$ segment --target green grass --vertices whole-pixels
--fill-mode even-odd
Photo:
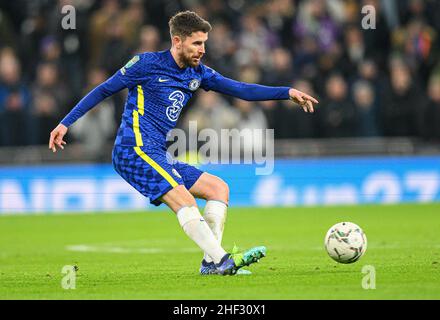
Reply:
[[[374,206],[315,208],[230,208],[224,236],[224,248],[231,249],[235,242],[242,248],[258,245],[267,245],[268,256],[249,268],[254,273],[249,276],[199,276],[198,271],[201,254],[180,228],[173,214],[164,211],[123,214],[105,214],[10,216],[0,217],[0,299],[440,299],[440,204],[424,205]],[[364,230],[368,239],[367,253],[356,263],[349,265],[338,264],[329,258],[323,248],[323,237],[330,226],[343,220],[358,223]],[[75,265],[79,266],[75,290],[66,290],[61,287],[62,274],[61,270],[64,265]],[[364,290],[361,285],[363,276],[362,269],[365,265],[375,266],[376,274],[376,289]],[[71,245],[84,245],[96,251],[84,252],[67,250]]]

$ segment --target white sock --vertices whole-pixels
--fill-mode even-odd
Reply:
[[[180,224],[184,231],[203,251],[208,253],[215,263],[219,263],[222,258],[226,253],[219,243],[211,230],[208,225],[202,217],[197,207],[182,207],[177,213],[177,217]]]
[[[224,228],[227,212],[227,205],[220,201],[213,200],[209,200],[206,204],[204,211],[204,215],[203,216],[208,225],[216,238],[220,246],[221,245]],[[209,262],[213,261],[210,255],[205,251],[204,256],[205,261]]]

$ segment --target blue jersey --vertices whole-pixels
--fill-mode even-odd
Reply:
[[[179,68],[169,51],[160,52],[144,53],[136,56],[125,66],[120,71],[121,79],[129,90],[128,96],[115,144],[119,145],[140,146],[153,144],[165,147],[167,133],[174,128],[182,110],[199,87],[209,88],[209,77],[214,75],[213,71],[202,65],[195,68]]]
[[[174,128],[181,112],[195,92],[200,88],[207,90],[212,90],[247,100],[280,100],[289,98],[289,87],[270,87],[240,82],[224,77],[212,69],[200,63],[197,67],[180,68],[175,61],[170,50],[158,52],[148,52],[136,55],[114,75],[83,98],[60,123],[68,127],[91,108],[107,97],[124,88],[128,88],[129,91],[120,127],[114,145],[129,146],[155,146],[165,149],[167,133]]]

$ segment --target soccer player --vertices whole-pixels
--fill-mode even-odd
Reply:
[[[304,93],[289,87],[271,87],[239,82],[225,77],[201,63],[211,25],[192,11],[178,12],[169,21],[172,45],[170,50],[159,52],[147,52],[136,55],[123,67],[106,81],[94,89],[79,102],[50,134],[49,148],[56,152],[57,148],[64,149],[65,142],[63,138],[71,125],[88,111],[104,99],[125,88],[129,91],[122,118],[112,153],[113,165],[118,174],[155,205],[165,204],[176,213],[179,222],[184,231],[204,252],[200,274],[236,274],[239,269],[254,262],[265,256],[267,249],[263,246],[253,248],[243,253],[228,253],[222,248],[221,244],[229,197],[228,185],[221,179],[182,162],[171,159],[166,150],[166,135],[175,125],[181,111],[199,87],[243,99],[256,101],[290,99],[299,104],[307,112],[313,112],[316,99]],[[207,200],[203,217],[196,204],[195,197]]]

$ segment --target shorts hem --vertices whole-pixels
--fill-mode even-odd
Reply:
[[[189,184],[186,186],[188,190],[197,182],[200,177],[204,172],[205,171],[200,171],[200,173],[194,181],[190,184]]]
[[[149,198],[151,204],[156,205],[154,206],[159,206],[163,203],[159,198],[161,197],[174,188],[174,187],[170,185],[170,186],[163,190],[161,193],[157,194],[153,197]]]

